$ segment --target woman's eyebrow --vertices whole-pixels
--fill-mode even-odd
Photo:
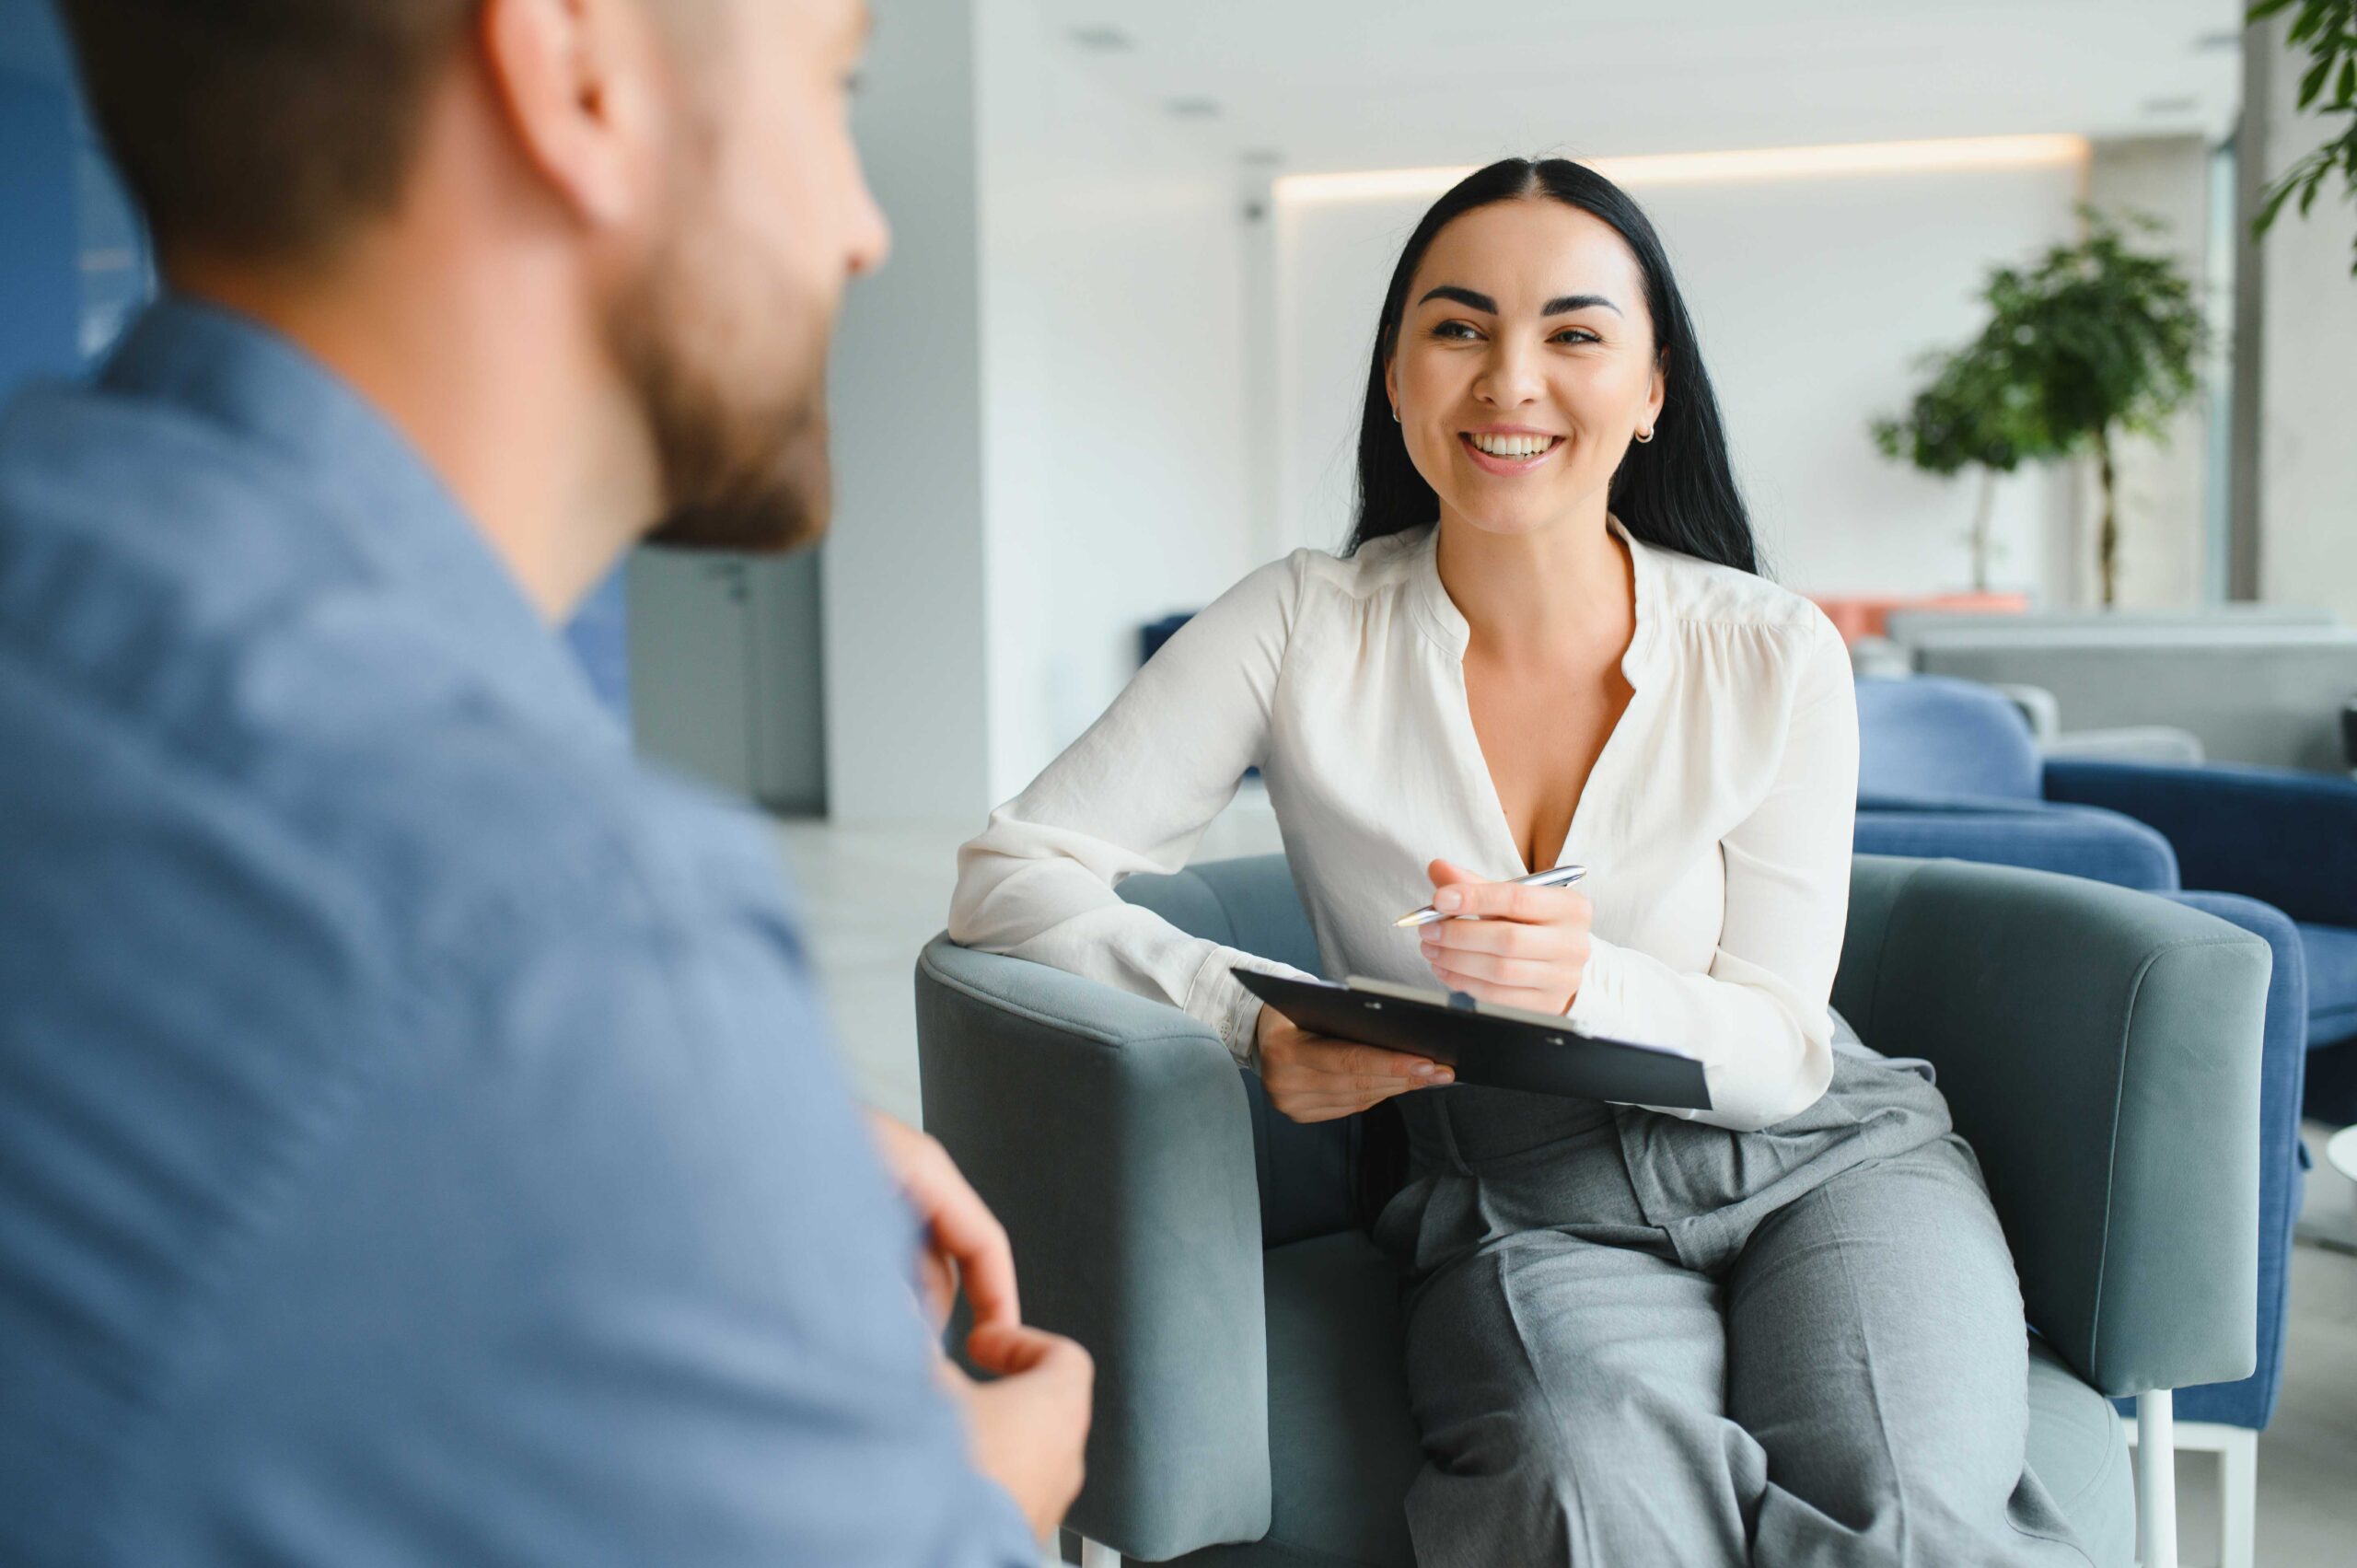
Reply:
[[[1490,296],[1458,285],[1442,285],[1432,289],[1417,302],[1419,306],[1435,299],[1444,299],[1457,302],[1477,310],[1494,315],[1498,313],[1495,301]]]
[[[1498,314],[1497,303],[1490,296],[1458,285],[1444,285],[1434,287],[1416,302],[1419,306],[1435,299],[1453,301],[1488,314]],[[1612,301],[1601,296],[1584,294],[1560,296],[1547,302],[1540,313],[1542,317],[1550,317],[1590,308],[1601,308],[1624,315]]]

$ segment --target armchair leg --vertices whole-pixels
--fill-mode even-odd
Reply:
[[[2238,1427],[2225,1429],[2221,1446],[2222,1481],[2223,1568],[2256,1568],[2256,1431]]]
[[[1080,1548],[1080,1568],[1122,1568],[1122,1558],[1120,1552],[1108,1546],[1083,1537]]]
[[[2219,1455],[2221,1541],[2219,1562],[2222,1568],[2256,1568],[2256,1488],[2257,1431],[2221,1423],[2171,1421],[2175,1451],[2213,1453]],[[2130,1444],[2142,1449],[2140,1422],[2124,1423]]]
[[[2137,1395],[2136,1494],[2142,1568],[2178,1568],[2174,1465],[2175,1447],[2172,1391],[2165,1389]]]

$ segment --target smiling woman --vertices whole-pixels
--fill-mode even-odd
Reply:
[[[2025,1469],[2027,1366],[2019,1288],[1984,1188],[1936,1087],[1898,1064],[1836,1047],[1828,1000],[1844,935],[1858,753],[1853,686],[1840,637],[1810,602],[1763,579],[1695,334],[1650,224],[1609,181],[1579,165],[1515,160],[1474,173],[1423,216],[1391,277],[1365,384],[1358,528],[1342,557],[1306,549],[1252,574],[1166,642],[1106,714],[964,848],[949,925],[955,941],[1053,965],[1173,1004],[1215,1030],[1285,1117],[1320,1121],[1394,1102],[1411,1179],[1382,1211],[1375,1236],[1407,1276],[1405,1368],[1428,1462],[1405,1499],[1416,1560],[1427,1568],[1545,1562],[2084,1564],[2061,1512]],[[1114,890],[1129,874],[1178,871],[1252,766],[1260,767],[1325,973],[1449,989],[1564,1017],[1581,1032],[1671,1048],[1702,1063],[1710,1109],[1611,1105],[1464,1084],[1422,1054],[1315,1035],[1265,1006],[1235,973],[1285,966],[1186,934]],[[1451,917],[1402,933],[1390,919],[1424,889]],[[1527,870],[1585,865],[1580,887],[1514,887]]]
[[[1345,555],[1370,540],[1433,522],[1443,502],[1557,516],[1578,496],[1605,490],[1611,511],[1638,540],[1748,572],[1759,569],[1752,530],[1734,478],[1723,422],[1690,318],[1659,238],[1642,209],[1611,181],[1579,163],[1505,159],[1467,176],[1431,207],[1405,244],[1381,306],[1358,441],[1358,517]],[[1518,423],[1495,402],[1501,374],[1539,386],[1552,409],[1578,418],[1579,430]],[[1451,479],[1486,474],[1505,479],[1552,468],[1540,492],[1458,492]],[[1515,297],[1500,284],[1472,287],[1467,269],[1509,274],[1514,255],[1541,258]],[[1536,218],[1553,229],[1552,242],[1536,250],[1499,243],[1498,227]]]

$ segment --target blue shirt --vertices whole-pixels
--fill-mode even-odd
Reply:
[[[0,424],[0,1553],[7,1564],[679,1565],[1036,1564],[1038,1553],[1010,1497],[970,1468],[910,1291],[914,1225],[876,1161],[828,1042],[772,846],[749,817],[644,771],[480,535],[415,454],[357,395],[287,343],[221,312],[169,301],[150,313],[92,387],[28,392]]]

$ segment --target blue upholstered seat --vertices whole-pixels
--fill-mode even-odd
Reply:
[[[2357,784],[2326,777],[2238,766],[2187,767],[2039,759],[2026,722],[2004,695],[1972,681],[1925,676],[1860,679],[1861,797],[1855,844],[1860,853],[1945,857],[2045,869],[2154,892],[2218,915],[2268,940],[2274,956],[2262,1069],[2258,1365],[2250,1378],[2181,1391],[2178,1418],[2264,1429],[2280,1392],[2291,1242],[2302,1184],[2298,1128],[2314,1049],[2357,1036],[2357,931],[2345,924],[2293,923],[2312,911],[2357,912]],[[2344,878],[2340,888],[2324,888],[2304,854]]]
[[[2308,988],[2308,1015],[2312,1037],[2320,1034],[2329,1040],[2345,1040],[2357,1034],[2357,928],[2304,923],[2295,926],[2305,958]]]

